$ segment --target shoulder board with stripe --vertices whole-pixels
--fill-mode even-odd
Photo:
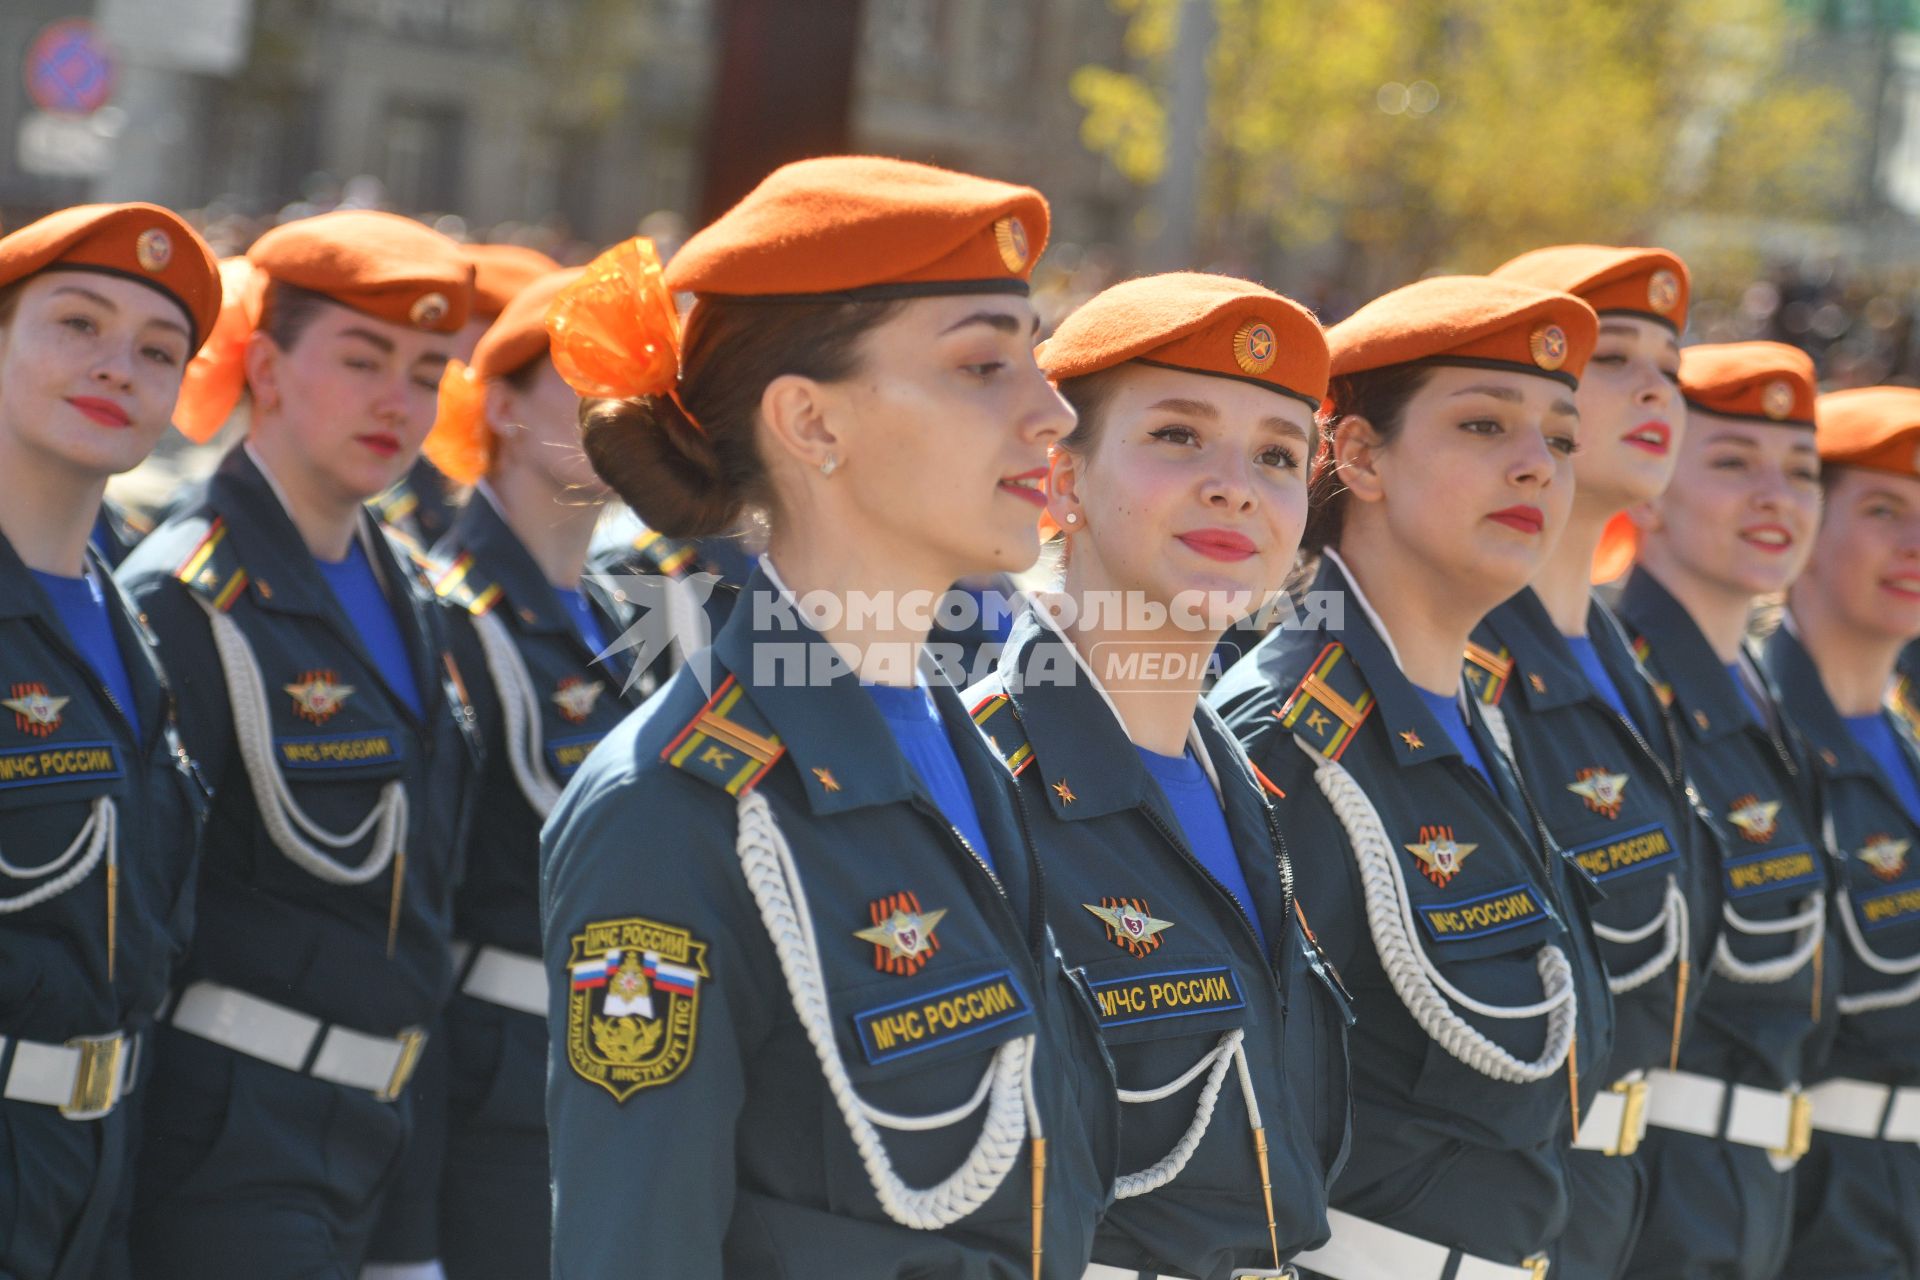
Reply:
[[[448,565],[436,566],[431,578],[431,586],[436,596],[465,609],[475,616],[484,616],[498,603],[503,591],[497,583],[486,583],[475,571],[475,558],[471,552],[464,552]]]
[[[673,539],[652,530],[644,530],[633,539],[632,548],[643,565],[652,571],[671,578],[683,578],[697,568],[697,547],[692,544]]]
[[[1275,715],[1297,738],[1325,758],[1337,761],[1353,740],[1359,728],[1372,713],[1376,702],[1352,660],[1338,641],[1327,643],[1305,676]]]
[[[973,721],[987,738],[990,746],[1016,778],[1035,761],[1031,745],[1008,696],[1001,693],[991,695],[976,704],[971,711]]]
[[[1469,688],[1484,705],[1498,705],[1512,675],[1514,663],[1509,650],[1503,647],[1497,650],[1469,641],[1466,647],[1463,669]]]
[[[1674,700],[1674,692],[1671,684],[1661,680],[1654,674],[1651,656],[1651,645],[1644,636],[1635,636],[1632,640],[1631,647],[1633,656],[1664,707],[1671,707]]]
[[[786,748],[745,695],[745,689],[729,674],[699,711],[661,753],[663,761],[737,797],[751,790],[786,752]]]
[[[215,517],[202,538],[175,571],[174,576],[198,595],[208,600],[221,612],[229,611],[244,592],[250,580],[222,517]]]
[[[392,487],[370,500],[368,504],[380,520],[389,524],[405,521],[418,509],[419,499],[404,478]]]
[[[1911,676],[1900,675],[1888,693],[1885,705],[1906,730],[1908,737],[1920,739],[1920,690]]]

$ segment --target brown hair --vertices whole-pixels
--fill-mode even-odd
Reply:
[[[1301,544],[1302,553],[1315,554],[1338,543],[1344,526],[1346,488],[1333,457],[1333,433],[1341,421],[1350,415],[1366,418],[1381,444],[1390,443],[1404,427],[1404,411],[1410,399],[1426,384],[1432,368],[1415,364],[1401,364],[1332,378],[1317,423],[1319,437],[1308,487],[1309,512]]]
[[[12,282],[0,287],[0,327],[10,325],[16,313],[19,301],[30,276]]]
[[[1083,456],[1091,452],[1099,439],[1104,411],[1115,387],[1117,371],[1125,367],[1124,363],[1084,375],[1063,380],[1056,384],[1059,393],[1075,411],[1077,419],[1074,428],[1060,443],[1058,447]]]
[[[264,291],[259,330],[266,333],[282,351],[290,351],[301,336],[323,312],[327,305],[341,305],[322,293],[270,280]]]
[[[698,537],[732,530],[748,503],[770,504],[771,494],[764,462],[756,448],[755,427],[763,392],[776,377],[794,375],[830,383],[850,378],[859,368],[858,340],[896,313],[898,302],[789,303],[712,297],[699,300],[690,316],[682,348],[679,404],[667,396],[583,400],[581,414],[582,443],[591,465],[652,530],[674,537]]]

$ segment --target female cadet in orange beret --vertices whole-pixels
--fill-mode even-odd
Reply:
[[[709,650],[600,743],[560,799],[543,832],[542,900],[551,1033],[548,1103],[554,1166],[554,1275],[573,1278],[629,1273],[948,1278],[1027,1275],[1078,1280],[1112,1186],[1117,1101],[1084,990],[1060,963],[1014,785],[947,683],[915,674],[935,600],[960,576],[1026,567],[1036,556],[1048,448],[1074,420],[1035,364],[1027,276],[1047,234],[1047,206],[1035,191],[907,162],[843,156],[786,165],[683,247],[663,277],[643,241],[619,246],[562,295],[551,323],[554,361],[584,395],[588,458],[653,530],[684,537],[730,528],[745,503],[770,511],[771,547]],[[696,294],[683,344],[668,288]]]
[[[1257,776],[1219,718],[1199,700],[1209,658],[1225,627],[1264,605],[1290,573],[1307,512],[1306,462],[1327,367],[1325,339],[1311,313],[1255,284],[1223,277],[1182,272],[1128,281],[1099,294],[1068,318],[1037,354],[1080,418],[1074,432],[1055,451],[1048,522],[1066,534],[1064,583],[1017,619],[998,673],[969,692],[976,721],[1018,778],[1045,867],[1048,906],[1064,956],[1087,975],[1124,1094],[1119,1195],[1095,1242],[1094,1280],[1163,1272],[1195,1276],[1276,1275],[1298,1251],[1326,1240],[1326,1187],[1346,1143],[1345,999],[1295,910],[1291,858]]]
[[[1779,687],[1783,717],[1810,743],[1809,762],[1820,781],[1824,843],[1835,881],[1834,921],[1846,943],[1838,949],[1842,980],[1835,1041],[1823,1063],[1809,1074],[1813,1132],[1811,1149],[1795,1173],[1797,1206],[1792,1250],[1782,1274],[1865,1280],[1920,1276],[1920,1022],[1920,857],[1920,706],[1893,697],[1895,661],[1902,647],[1920,637],[1920,389],[1877,387],[1832,393],[1815,402],[1816,434],[1826,495],[1808,569],[1791,586],[1784,624],[1767,640],[1761,664]]]
[[[249,249],[250,272],[207,352],[183,421],[218,426],[244,386],[252,399],[249,436],[226,456],[204,494],[145,541],[120,574],[151,621],[179,683],[183,732],[216,788],[195,936],[164,1027],[147,1105],[132,1240],[146,1276],[352,1276],[357,1270],[381,1195],[405,1148],[413,1103],[406,1087],[429,1023],[449,989],[451,891],[475,756],[458,668],[446,656],[439,613],[416,592],[410,562],[390,546],[362,504],[405,470],[431,426],[440,374],[469,304],[471,268],[452,241],[395,215],[344,211],[283,225]]]
[[[1671,477],[1686,416],[1677,384],[1678,332],[1686,317],[1688,272],[1679,259],[1662,250],[1570,245],[1536,250],[1501,266],[1494,276],[1573,293],[1597,308],[1598,338],[1575,397],[1581,418],[1572,507],[1566,529],[1529,587],[1496,609],[1475,632],[1465,669],[1469,685],[1508,727],[1513,759],[1554,838],[1600,882],[1606,894],[1592,912],[1614,992],[1618,1024],[1609,1086],[1583,1115],[1568,1167],[1572,1204],[1555,1262],[1555,1276],[1610,1280],[1626,1267],[1644,1208],[1646,1179],[1634,1154],[1644,1128],[1647,1069],[1673,1066],[1691,1008],[1698,1005],[1720,908],[1709,833],[1697,830],[1686,796],[1677,728],[1638,665],[1616,618],[1591,594],[1590,571],[1605,529],[1624,520],[1624,508],[1659,495]]]
[[[1618,614],[1683,729],[1687,772],[1712,839],[1722,902],[1707,991],[1674,1068],[1649,1071],[1648,1131],[1641,1158],[1649,1177],[1648,1208],[1630,1276],[1759,1280],[1779,1275],[1791,1232],[1795,1161],[1807,1148],[1807,1104],[1800,1090],[1829,1038],[1840,976],[1826,928],[1829,884],[1807,767],[1762,674],[1742,647],[1755,599],[1787,588],[1807,561],[1818,519],[1821,492],[1813,428],[1814,372],[1805,353],[1772,342],[1687,347],[1678,372],[1689,415],[1674,480],[1661,495],[1633,508],[1636,564],[1619,598]]]
[[[1328,332],[1332,372],[1305,544],[1322,555],[1313,586],[1322,604],[1297,626],[1274,632],[1225,676],[1213,695],[1259,767],[1285,795],[1277,806],[1316,929],[1355,996],[1353,1153],[1333,1188],[1330,1243],[1299,1258],[1302,1267],[1338,1280],[1538,1279],[1566,1222],[1568,1125],[1606,1076],[1614,1019],[1576,865],[1560,857],[1462,680],[1461,658],[1474,625],[1538,571],[1568,514],[1578,422],[1573,390],[1595,342],[1595,312],[1578,298],[1507,281],[1443,276],[1380,297]]]
[[[177,215],[149,204],[67,208],[0,239],[0,470],[8,489],[0,507],[0,792],[0,1152],[0,1275],[25,1280],[125,1274],[124,1238],[108,1230],[131,1182],[129,1088],[172,966],[190,931],[194,858],[206,797],[176,734],[171,692],[144,624],[87,541],[108,477],[138,465],[167,429],[186,365],[218,315],[221,284],[210,249]]]
[[[435,590],[453,609],[453,638],[488,752],[454,915],[457,956],[456,990],[443,1021],[451,1091],[440,1201],[440,1255],[449,1280],[518,1279],[547,1272],[551,1213],[544,1100],[547,1030],[538,909],[538,831],[566,781],[627,710],[625,658],[597,658],[622,636],[622,604],[580,573],[607,490],[585,461],[578,435],[579,400],[548,358],[547,311],[559,291],[582,274],[577,270],[548,274],[522,290],[480,339],[470,367],[456,360],[443,377],[439,415],[424,452],[454,483],[476,486],[435,552]]]

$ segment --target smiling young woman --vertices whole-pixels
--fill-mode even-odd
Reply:
[[[664,274],[638,241],[610,251],[561,297],[549,321],[555,362],[583,395],[588,457],[650,527],[674,538],[728,529],[748,503],[769,513],[771,546],[709,650],[598,745],[543,828],[542,898],[552,1057],[547,1104],[554,1154],[554,1273],[607,1276],[644,1262],[660,1274],[1079,1277],[1111,1188],[1117,1101],[1085,993],[1059,962],[1017,794],[950,685],[915,672],[933,601],[961,576],[1026,568],[1036,557],[1048,449],[1074,418],[1034,363],[1027,278],[1048,230],[1046,203],[1032,190],[895,160],[838,157],[786,165],[683,247]],[[668,288],[696,295],[683,342]]]
[[[126,204],[69,208],[0,238],[0,469],[9,489],[0,509],[0,765],[0,1127],[10,1157],[0,1164],[0,1275],[36,1278],[125,1274],[125,1242],[109,1225],[131,1188],[132,1078],[191,919],[196,850],[207,798],[175,730],[171,692],[143,618],[118,590],[89,537],[108,477],[138,465],[166,431],[186,366],[220,310],[221,284],[210,249],[177,215],[152,205]]]
[[[1066,535],[1064,580],[1017,619],[998,674],[968,692],[975,720],[1016,776],[1045,862],[1048,908],[1063,955],[1087,975],[1125,1102],[1117,1199],[1094,1242],[1095,1280],[1147,1271],[1214,1277],[1285,1265],[1297,1252],[1325,1240],[1326,1183],[1342,1157],[1347,1130],[1346,999],[1294,905],[1292,864],[1262,784],[1223,723],[1199,700],[1209,658],[1223,630],[1277,592],[1291,569],[1306,517],[1306,461],[1328,362],[1323,332],[1305,309],[1250,282],[1184,272],[1129,281],[1096,296],[1066,320],[1037,355],[1081,417],[1053,457],[1049,524]],[[1200,1090],[1166,1090],[1167,1081],[1199,1078]]]
[[[1911,1210],[1920,1192],[1920,984],[1920,788],[1920,708],[1893,678],[1900,650],[1920,637],[1920,389],[1878,386],[1823,395],[1814,407],[1826,498],[1808,569],[1791,587],[1784,623],[1766,642],[1761,664],[1778,685],[1784,716],[1809,742],[1808,763],[1819,778],[1824,841],[1835,879],[1834,921],[1846,943],[1838,950],[1842,977],[1832,1049],[1808,1078],[1814,1132],[1811,1149],[1795,1173],[1797,1203],[1792,1250],[1784,1271],[1852,1280],[1920,1272],[1920,1226]]]
[[[1261,771],[1284,796],[1276,805],[1317,934],[1355,995],[1352,1156],[1332,1188],[1329,1243],[1298,1258],[1302,1269],[1338,1280],[1374,1277],[1537,1277],[1565,1226],[1569,1121],[1605,1079],[1614,1018],[1581,887],[1530,816],[1533,807],[1462,680],[1461,657],[1473,627],[1538,571],[1567,518],[1579,421],[1573,394],[1596,338],[1593,308],[1569,295],[1481,277],[1430,278],[1379,298],[1327,333],[1333,361],[1305,544],[1323,557],[1312,587],[1337,602],[1304,626],[1276,631],[1230,671],[1211,695]]]
[[[1698,1016],[1673,1065],[1649,1072],[1648,1132],[1642,1160],[1648,1176],[1647,1214],[1629,1274],[1651,1277],[1723,1276],[1755,1280],[1780,1274],[1792,1225],[1795,1160],[1806,1150],[1805,1103],[1799,1091],[1831,1035],[1841,974],[1826,927],[1831,887],[1813,801],[1813,782],[1795,733],[1783,725],[1770,685],[1742,646],[1755,600],[1785,590],[1806,563],[1819,517],[1820,483],[1813,424],[1814,384],[1810,358],[1792,347],[1758,342],[1686,348],[1679,370],[1688,423],[1673,481],[1662,494],[1633,508],[1637,561],[1619,599],[1619,616],[1682,729],[1687,775],[1712,834],[1710,863],[1724,901]]]
[[[412,562],[385,537],[363,504],[406,471],[432,424],[440,374],[468,309],[472,268],[453,242],[395,215],[345,211],[286,224],[262,236],[228,278],[238,286],[192,380],[181,418],[198,430],[217,429],[244,389],[252,402],[248,437],[229,452],[202,495],[146,540],[119,572],[156,631],[179,682],[183,733],[214,784],[213,826],[194,934],[160,1041],[148,1098],[132,1239],[147,1276],[355,1274],[407,1140],[414,1104],[405,1087],[450,982],[450,898],[476,754],[458,668],[448,656],[439,613],[416,593]]]

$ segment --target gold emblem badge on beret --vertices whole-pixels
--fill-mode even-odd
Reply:
[[[1277,356],[1277,344],[1273,328],[1264,321],[1252,320],[1241,326],[1233,337],[1232,346],[1236,362],[1245,373],[1255,375],[1264,373],[1273,365]]]
[[[588,923],[583,932],[572,936],[567,971],[567,1057],[576,1074],[608,1090],[621,1103],[642,1089],[664,1085],[681,1075],[694,1053],[701,985],[710,975],[704,959],[709,947],[682,928],[640,917]]]
[[[151,228],[141,234],[135,242],[135,257],[142,270],[156,274],[165,269],[172,259],[172,242],[166,232],[158,228]]]
[[[1535,363],[1542,369],[1549,372],[1558,371],[1564,364],[1568,354],[1569,346],[1566,332],[1556,324],[1547,323],[1536,326],[1529,335],[1529,351]]]
[[[1791,385],[1783,380],[1777,380],[1768,384],[1762,393],[1761,402],[1763,410],[1770,418],[1777,420],[1786,418],[1793,408],[1794,394]]]
[[[995,242],[1002,260],[1009,271],[1017,272],[1022,270],[1028,262],[1030,247],[1025,226],[1017,216],[1007,216],[997,220],[993,227]]]
[[[437,325],[448,315],[450,303],[444,294],[436,291],[421,295],[413,304],[409,312],[410,321],[417,327],[427,328]]]
[[[1672,270],[1663,268],[1652,273],[1648,281],[1648,304],[1655,313],[1664,316],[1671,312],[1678,303],[1680,288],[1679,278]]]

